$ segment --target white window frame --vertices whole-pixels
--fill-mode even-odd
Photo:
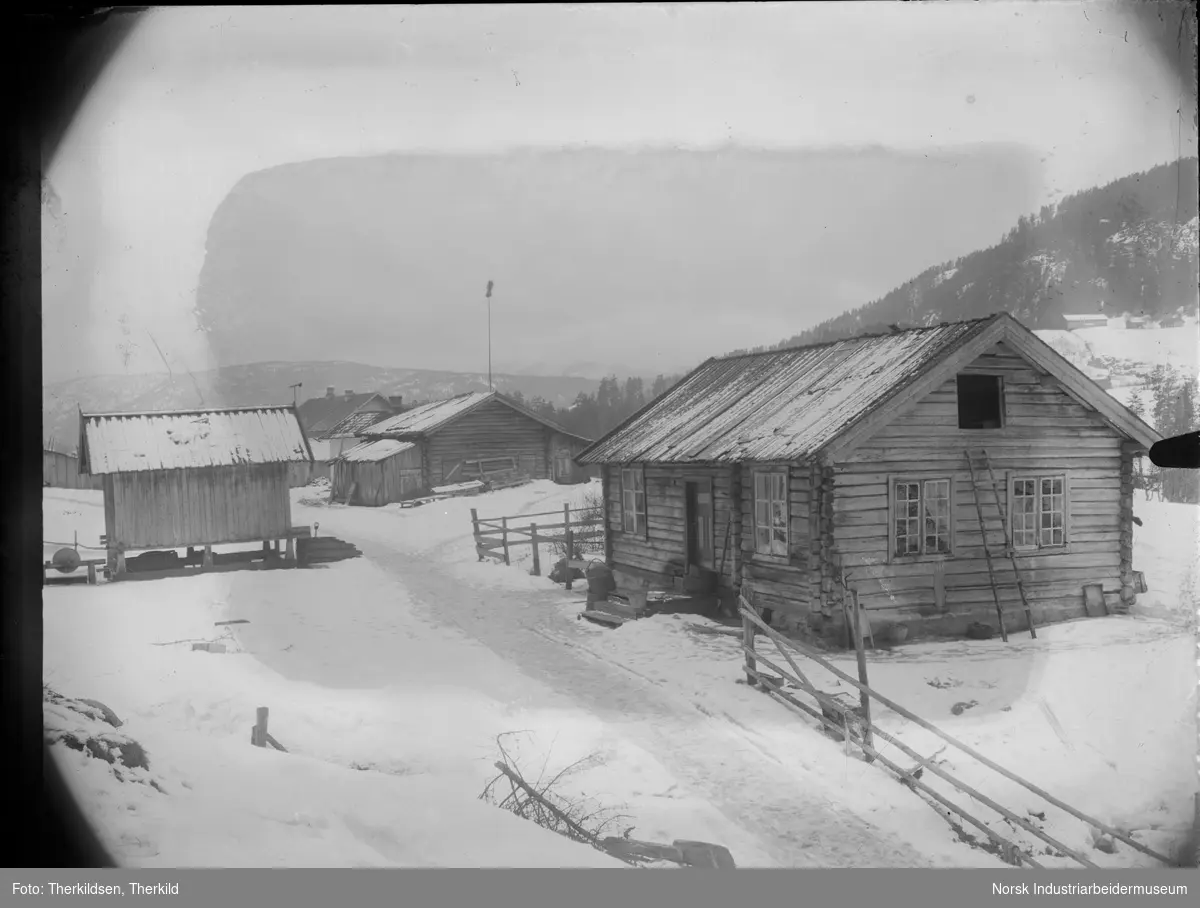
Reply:
[[[1008,482],[1008,531],[1009,543],[1015,553],[1059,552],[1068,551],[1070,544],[1070,489],[1067,476],[1063,473],[1011,473]],[[1032,543],[1023,541],[1018,545],[1018,514],[1017,501],[1028,496],[1017,496],[1017,484],[1023,482],[1034,482],[1034,507],[1032,513],[1034,520],[1033,534],[1036,540]],[[1044,482],[1061,482],[1061,527],[1043,527],[1044,501]],[[1054,542],[1052,534],[1055,529],[1061,530],[1062,542]],[[1051,536],[1047,542],[1047,530]]]
[[[754,555],[787,559],[790,552],[790,522],[789,475],[786,469],[752,470],[753,491],[752,520],[754,531]]]
[[[899,474],[888,477],[888,514],[887,541],[889,562],[900,562],[953,558],[955,551],[955,482],[950,475],[926,476],[916,476]],[[945,484],[946,494],[944,500],[947,504],[945,535],[946,551],[929,551],[927,544],[926,522],[928,518],[926,507],[929,499],[926,488],[935,483]],[[900,519],[916,521],[917,537],[917,550],[900,553],[897,548],[897,526]],[[901,515],[897,490],[900,485],[917,485],[919,490],[918,512],[915,516]],[[912,499],[904,499],[905,504]]]
[[[621,526],[623,532],[646,537],[648,532],[646,501],[645,476],[644,466],[622,467],[620,471],[621,503]]]

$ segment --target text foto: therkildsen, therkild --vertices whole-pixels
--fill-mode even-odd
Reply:
[[[89,896],[105,895],[118,896],[133,895],[137,896],[176,895],[180,893],[179,883],[166,883],[146,884],[131,882],[127,886],[95,883],[73,883],[65,884],[52,882],[44,885],[13,883],[12,890],[13,895],[41,895],[45,894],[64,896],[80,895]]]

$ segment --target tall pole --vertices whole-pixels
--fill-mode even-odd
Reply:
[[[493,281],[489,280],[487,284],[486,295],[487,304],[488,336],[488,382],[490,391],[494,389],[492,374],[491,335],[491,299],[493,287]]]

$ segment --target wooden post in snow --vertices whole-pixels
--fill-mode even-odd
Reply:
[[[477,509],[473,508],[470,510],[473,529],[473,534],[477,552],[477,561],[483,561],[483,555],[481,549],[480,530]]]
[[[504,562],[507,567],[511,564],[510,557],[510,552],[508,538],[508,517],[506,516],[501,518],[502,539]]]
[[[860,604],[857,590],[850,590],[852,605],[853,624],[859,680],[864,688],[869,687],[863,635]],[[873,762],[874,756],[870,704],[870,697],[865,689],[860,690],[860,702],[863,713],[862,737],[864,745],[864,757],[868,763]]]
[[[567,563],[565,577],[565,589],[569,591],[572,589],[572,569],[570,563],[574,558],[573,534],[571,528],[570,506],[568,502],[563,504],[564,522],[565,556]]]
[[[755,625],[743,615],[743,642],[745,650],[746,683],[753,687],[757,684],[756,671],[757,662],[751,654],[754,650],[755,646],[756,630]],[[752,610],[744,595],[739,592],[739,604],[746,610]]]
[[[533,567],[532,572],[534,576],[541,576],[539,542],[536,523],[531,523],[530,529],[533,558]]]
[[[213,567],[213,554],[211,545],[204,545],[203,567],[206,569]]]
[[[573,531],[568,528],[565,531],[565,545],[567,554],[565,578],[565,589],[569,591],[573,588],[573,569],[571,566],[571,555],[573,548]]]
[[[262,747],[267,747],[268,727],[268,717],[269,711],[267,707],[258,707],[256,713],[256,723],[252,730],[251,742],[253,746]]]

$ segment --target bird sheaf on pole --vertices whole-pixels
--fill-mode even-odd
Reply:
[[[487,284],[486,291],[486,298],[490,299],[492,295],[493,286],[493,281],[489,280]]]

